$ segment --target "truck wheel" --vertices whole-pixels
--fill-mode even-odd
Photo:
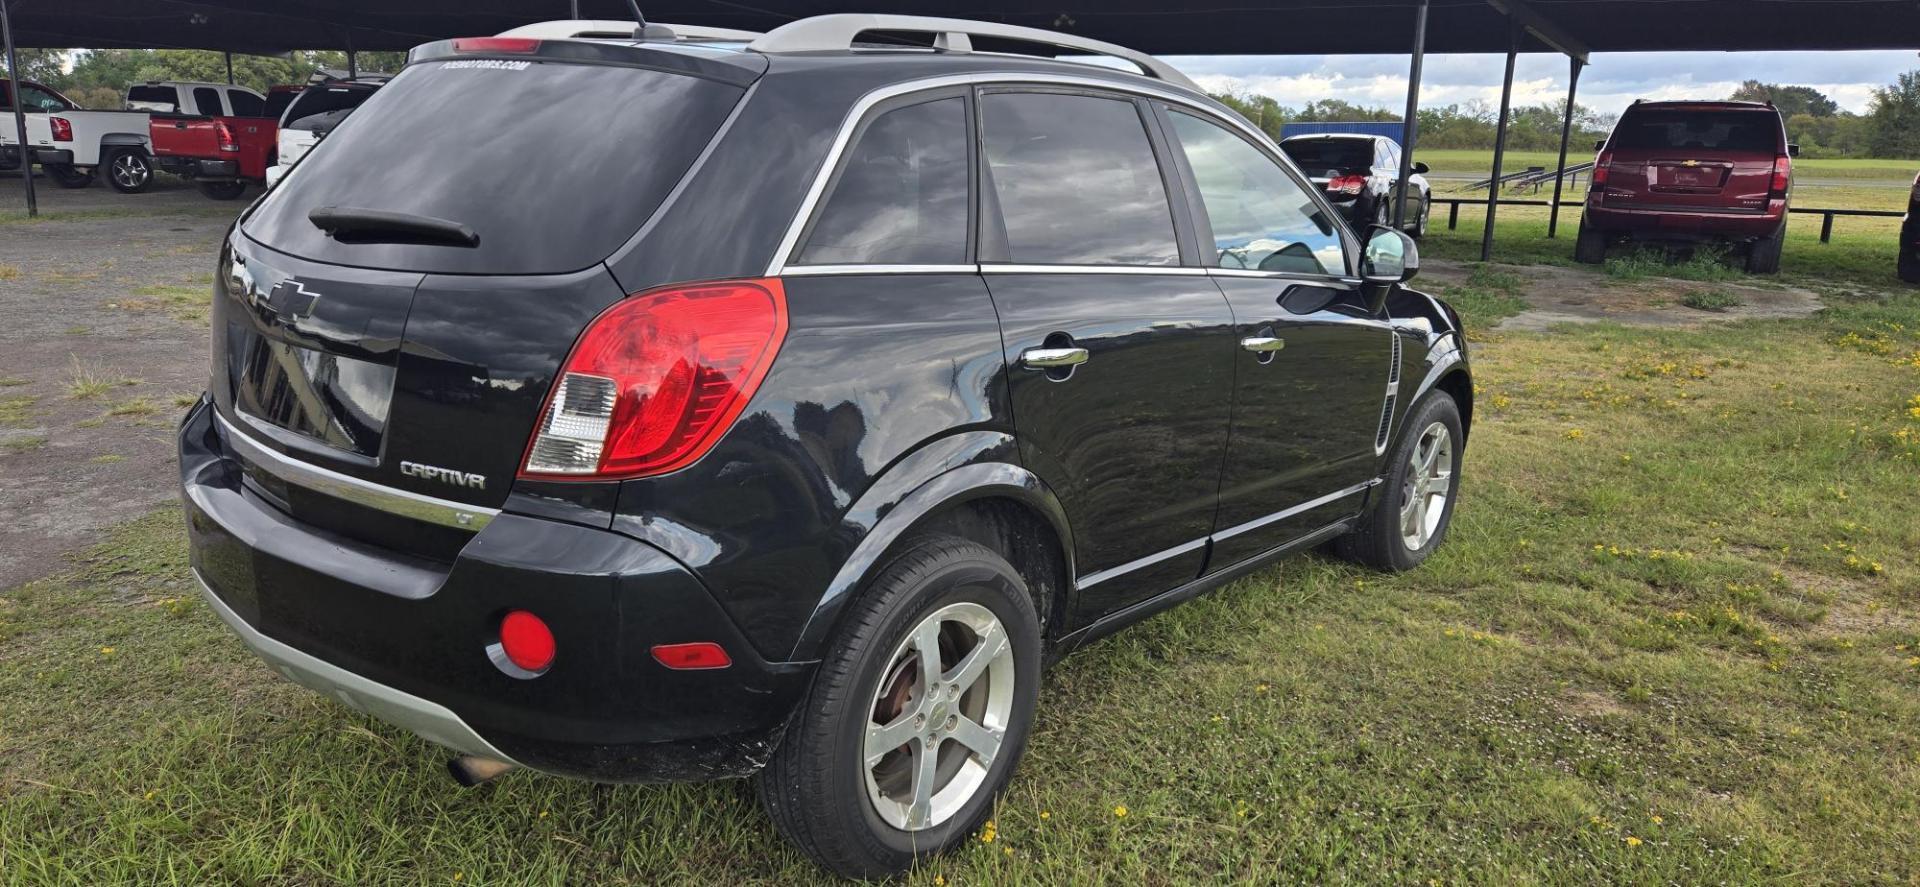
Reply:
[[[150,187],[153,177],[152,165],[144,150],[135,147],[112,150],[105,159],[109,184],[117,191],[130,194],[144,192]]]
[[[1770,234],[1755,242],[1750,249],[1746,261],[1746,271],[1751,274],[1774,274],[1779,270],[1786,226],[1784,218],[1780,225]]]
[[[236,199],[244,193],[247,187],[247,183],[243,181],[202,181],[197,184],[202,193],[211,199],[224,201]]]
[[[94,179],[94,171],[82,171],[71,165],[61,164],[53,165],[43,165],[42,169],[62,188],[75,189],[85,188],[92,184]]]
[[[1575,257],[1577,262],[1587,264],[1599,264],[1604,263],[1608,237],[1605,231],[1591,227],[1583,216],[1579,226],[1576,242]]]
[[[777,829],[821,865],[845,877],[870,878],[902,873],[917,861],[963,842],[986,820],[1020,758],[1031,725],[1040,677],[1040,627],[1028,584],[1001,554],[976,542],[938,535],[920,540],[892,559],[846,614],[844,626],[820,663],[809,692],[788,724],[784,739],[756,780],[757,793]]]

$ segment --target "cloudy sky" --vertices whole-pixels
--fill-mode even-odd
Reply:
[[[1578,101],[1604,112],[1617,112],[1635,99],[1725,98],[1744,80],[1815,86],[1851,112],[1865,111],[1873,89],[1888,84],[1899,73],[1920,68],[1920,55],[1910,51],[1864,52],[1642,53],[1595,54],[1581,78]],[[1405,106],[1407,56],[1194,56],[1169,59],[1209,90],[1261,93],[1295,108],[1318,98],[1337,98],[1358,104],[1399,109]],[[1428,55],[1421,97],[1423,105],[1444,105],[1478,98],[1497,106],[1505,57],[1496,55]],[[1514,103],[1520,105],[1548,102],[1564,97],[1568,72],[1564,56],[1523,53],[1516,69]]]

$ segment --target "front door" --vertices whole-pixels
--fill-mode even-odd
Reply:
[[[983,91],[979,101],[984,162],[982,269],[1001,320],[1013,410],[1023,462],[1056,492],[1072,523],[1078,593],[1073,618],[1082,623],[1197,578],[1205,564],[1230,416],[1233,334],[1230,307],[1202,268],[1183,266],[1180,242],[1185,219],[1175,220],[1156,152],[1157,130],[1149,130],[1151,108],[1130,98],[1085,93],[1013,89]]]
[[[1368,313],[1356,279],[1350,278],[1351,259],[1346,234],[1333,212],[1260,146],[1217,122],[1162,107],[1196,197],[1196,226],[1213,247],[1214,277],[1235,315],[1233,431],[1222,477],[1211,570],[1218,570],[1271,550],[1359,509],[1378,464],[1379,431],[1390,380],[1393,336],[1390,326]]]

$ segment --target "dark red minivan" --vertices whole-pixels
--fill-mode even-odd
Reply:
[[[1599,150],[1575,251],[1578,262],[1601,263],[1609,246],[1622,241],[1677,241],[1716,242],[1747,247],[1746,266],[1750,273],[1777,272],[1788,214],[1792,159],[1798,147],[1788,143],[1782,116],[1770,103],[1715,101],[1638,102],[1629,107]]]

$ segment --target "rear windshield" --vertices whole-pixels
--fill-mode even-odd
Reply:
[[[178,89],[173,86],[153,86],[137,85],[129,88],[127,95],[127,104],[134,109],[163,113],[178,113]]]
[[[268,94],[262,116],[277,120],[283,115],[285,111],[298,96],[298,92],[290,90],[275,90]]]
[[[303,91],[289,108],[282,126],[291,129],[324,131],[330,129],[346,116],[344,112],[350,111],[366,101],[376,90],[370,87],[316,86]]]
[[[1687,149],[1741,151],[1773,154],[1779,150],[1780,122],[1777,113],[1760,111],[1641,111],[1627,113],[1619,123],[1613,138],[1613,146],[1618,149]]]
[[[1314,139],[1283,142],[1280,147],[1308,175],[1318,175],[1329,169],[1348,170],[1366,169],[1373,167],[1374,147],[1372,140],[1350,139]]]
[[[633,235],[698,156],[744,90],[706,79],[639,68],[532,61],[454,60],[408,66],[314,149],[260,204],[244,225],[245,234],[269,247],[316,260],[346,265],[448,273],[536,274],[579,270],[602,260]],[[447,220],[469,226],[479,235],[478,246],[332,241],[310,223],[308,212],[321,207],[379,210]]]

